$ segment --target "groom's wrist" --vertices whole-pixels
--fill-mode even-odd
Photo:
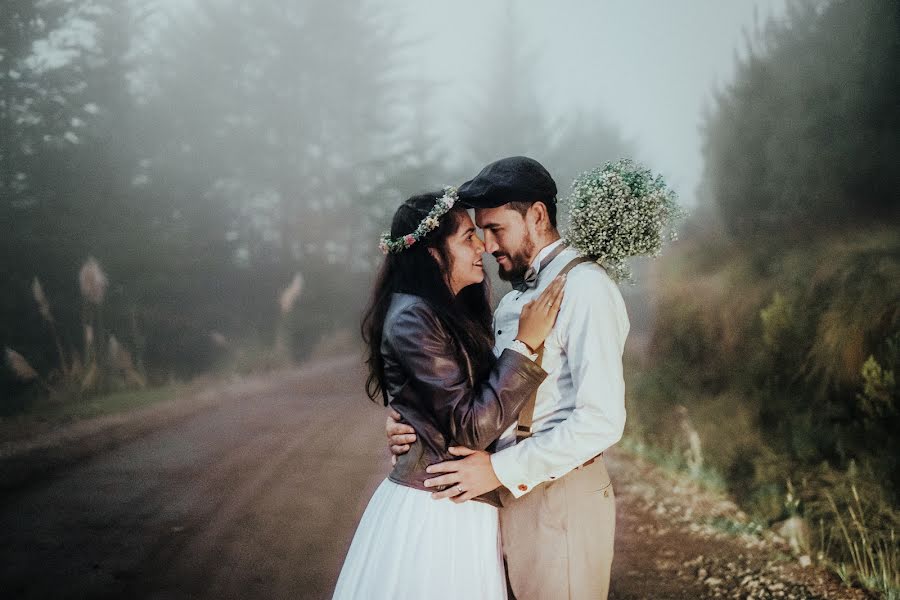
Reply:
[[[505,488],[516,497],[520,496],[529,488],[526,484],[526,490],[522,490],[520,486],[523,485],[524,478],[524,474],[519,471],[515,458],[511,456],[509,452],[501,451],[491,455],[491,466],[495,476],[501,487]]]

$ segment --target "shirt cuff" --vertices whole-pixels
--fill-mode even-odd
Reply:
[[[515,339],[509,344],[508,348],[517,352],[528,358],[532,361],[537,361],[538,353],[531,353],[525,343],[519,340]]]
[[[524,469],[522,469],[517,457],[513,452],[509,452],[516,446],[512,446],[498,452],[494,453],[490,456],[492,467],[497,478],[505,488],[506,487],[515,498],[519,498],[531,490],[536,485],[541,482],[533,482],[528,479]]]

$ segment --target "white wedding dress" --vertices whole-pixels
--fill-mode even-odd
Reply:
[[[448,599],[506,600],[507,596],[500,541],[498,509],[485,503],[473,501],[457,504],[448,499],[434,500],[429,492],[407,487],[386,479],[376,490],[361,519],[339,577],[333,598],[337,600],[392,600],[409,598]]]

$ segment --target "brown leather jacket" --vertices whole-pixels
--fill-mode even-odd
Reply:
[[[473,382],[468,355],[465,364],[459,364],[456,341],[424,299],[417,296],[398,293],[393,296],[385,321],[381,350],[384,360],[386,386],[391,405],[416,432],[417,438],[407,453],[399,456],[389,478],[396,483],[423,490],[436,491],[442,487],[425,488],[424,480],[435,476],[425,472],[427,466],[456,458],[447,451],[454,444],[484,451],[505,430],[515,422],[522,407],[548,374],[527,357],[513,350],[504,350],[486,381]],[[496,494],[476,499],[497,505]]]

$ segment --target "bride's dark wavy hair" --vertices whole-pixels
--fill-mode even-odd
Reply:
[[[476,381],[485,378],[494,365],[491,306],[489,285],[486,281],[468,286],[454,296],[448,282],[452,260],[448,248],[448,239],[458,231],[465,208],[455,207],[440,218],[439,226],[413,245],[399,253],[388,253],[377,276],[372,295],[362,321],[362,336],[367,348],[368,376],[366,382],[366,394],[375,402],[380,395],[386,407],[388,402],[381,345],[385,320],[394,293],[404,293],[419,296],[427,302],[456,341],[455,357],[463,366],[467,363],[463,351],[469,356]],[[394,214],[390,233],[391,237],[397,238],[413,232],[442,196],[443,191],[413,196],[405,201]],[[428,251],[433,247],[441,259],[441,263]],[[440,264],[448,265],[446,271]]]

